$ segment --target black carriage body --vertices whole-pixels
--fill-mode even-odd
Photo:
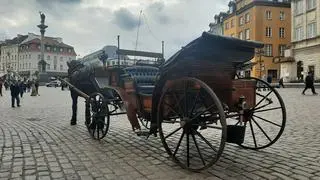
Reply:
[[[152,107],[152,119],[150,133],[155,133],[157,129],[157,107],[162,91],[162,89],[167,81],[184,77],[193,77],[201,80],[207,84],[211,88],[212,88],[222,102],[228,102],[232,101],[233,80],[236,74],[236,69],[254,57],[255,52],[255,48],[262,48],[263,44],[252,41],[244,41],[236,38],[214,35],[210,33],[204,32],[201,37],[198,38],[188,44],[166,61],[160,70],[160,77],[153,92]]]

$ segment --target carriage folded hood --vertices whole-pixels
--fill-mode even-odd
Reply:
[[[180,61],[192,61],[207,60],[214,61],[217,63],[229,63],[227,64],[236,63],[243,63],[252,59],[255,52],[255,48],[262,48],[263,44],[259,42],[251,41],[246,41],[235,38],[217,35],[212,34],[207,32],[203,32],[202,36],[194,40],[180,50],[166,61],[162,68],[166,69]]]

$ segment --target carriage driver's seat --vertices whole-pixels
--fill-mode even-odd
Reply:
[[[131,66],[133,67],[128,67],[124,69],[127,74],[135,81],[136,89],[137,93],[139,94],[148,95],[152,95],[154,89],[158,74],[159,74],[159,70],[157,67],[149,66]]]

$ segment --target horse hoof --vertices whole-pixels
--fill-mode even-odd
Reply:
[[[75,121],[71,121],[70,125],[71,124],[72,125],[76,125],[78,123]]]

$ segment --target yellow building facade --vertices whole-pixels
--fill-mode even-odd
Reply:
[[[280,78],[280,64],[276,63],[275,58],[284,56],[284,51],[291,40],[291,13],[290,2],[283,0],[274,1],[264,0],[257,1],[251,0],[237,0],[229,3],[229,7],[233,6],[233,10],[229,10],[228,16],[224,18],[224,29],[223,34],[226,36],[230,36],[246,40],[250,40],[263,42],[266,46],[262,49],[262,53],[256,53],[256,56],[250,61],[254,64],[250,72],[252,77],[258,77],[262,78],[270,76],[275,80]]]

